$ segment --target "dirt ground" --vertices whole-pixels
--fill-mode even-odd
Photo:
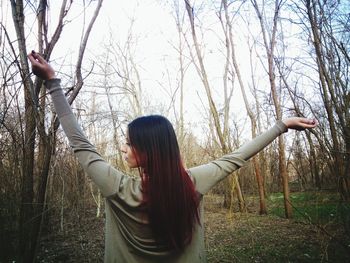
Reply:
[[[242,213],[231,213],[221,208],[219,203],[210,201],[205,207],[205,217],[206,243],[208,262],[315,262],[349,262],[350,254],[349,249],[344,248],[344,238],[342,231],[329,227],[326,231],[334,234],[330,236],[316,226],[272,216],[259,216],[256,212]],[[51,223],[44,229],[38,253],[38,262],[92,262],[96,263],[103,262],[104,244],[104,217],[96,218],[94,208],[89,208],[80,213],[81,218],[66,216],[63,231],[59,229],[59,218],[50,218]]]

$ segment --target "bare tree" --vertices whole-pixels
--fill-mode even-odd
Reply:
[[[176,93],[179,89],[180,96],[179,101],[179,115],[176,127],[177,127],[177,132],[179,140],[180,147],[184,146],[184,107],[184,87],[185,73],[188,66],[185,65],[185,56],[184,52],[185,46],[185,42],[183,29],[184,19],[184,14],[181,13],[179,3],[180,0],[173,0],[173,3],[175,12],[174,16],[176,24],[177,33],[178,41],[177,46],[174,46],[178,53],[179,72],[179,76],[177,78],[177,82]]]
[[[209,107],[210,115],[213,121],[213,126],[217,137],[219,141],[222,153],[227,153],[231,151],[230,142],[228,134],[229,130],[229,122],[228,124],[230,109],[230,103],[232,96],[232,91],[233,90],[229,91],[226,81],[227,81],[228,65],[229,61],[227,59],[226,61],[224,77],[224,107],[222,124],[220,120],[219,112],[213,98],[210,85],[208,79],[207,71],[206,70],[203,57],[201,53],[200,46],[197,37],[194,22],[194,10],[192,6],[188,0],[185,0],[185,5],[187,13],[189,18],[191,29],[192,38],[198,63],[194,63],[197,71],[200,77],[207,96]],[[233,179],[234,183],[230,185],[236,189],[236,191],[240,208],[241,211],[245,211],[245,204],[239,182],[236,174]],[[231,207],[229,199],[225,195],[225,202],[227,207]],[[230,52],[228,48],[226,52]]]
[[[269,79],[270,87],[276,115],[277,120],[282,120],[282,111],[279,93],[276,86],[275,66],[274,59],[274,54],[276,46],[276,38],[278,21],[280,13],[281,6],[284,1],[278,0],[274,0],[274,14],[273,18],[271,31],[267,33],[266,25],[264,20],[265,18],[261,9],[256,0],[251,0],[253,6],[256,12],[258,19],[260,23],[264,46],[266,54],[267,60],[267,72]],[[285,145],[284,141],[283,136],[280,136],[278,140],[279,152],[279,170],[282,180],[284,199],[285,215],[288,219],[292,217],[292,208],[290,202],[289,193],[288,174],[286,164],[285,149]],[[268,40],[268,35],[270,37]]]
[[[248,101],[246,93],[246,88],[242,78],[242,75],[236,57],[235,45],[234,40],[232,24],[233,23],[229,16],[228,5],[227,0],[221,0],[221,6],[224,11],[224,19],[222,16],[220,11],[220,20],[222,24],[226,38],[226,44],[228,52],[227,57],[229,59],[231,55],[231,61],[233,65],[234,71],[238,79],[239,84],[243,98],[247,113],[250,119],[251,123],[252,138],[257,137],[257,122],[256,117]],[[259,160],[257,156],[254,156],[252,159],[255,174],[257,181],[260,200],[260,207],[259,214],[267,214],[264,186],[263,178],[261,172]]]
[[[319,86],[327,116],[327,120],[329,127],[331,138],[331,148],[330,150],[333,162],[332,166],[332,171],[337,177],[339,185],[339,192],[344,200],[350,200],[350,113],[349,84],[349,67],[350,63],[349,56],[349,47],[348,43],[349,35],[349,21],[345,14],[341,15],[342,5],[340,2],[332,3],[325,1],[304,0],[303,4],[310,30],[309,30],[316,57],[316,61],[319,77]],[[340,30],[335,29],[336,25]]]
[[[119,90],[123,93],[128,101],[129,108],[131,106],[131,111],[129,110],[127,118],[129,120],[141,115],[144,114],[144,106],[142,105],[147,105],[146,100],[142,93],[142,84],[139,71],[139,67],[135,61],[134,51],[137,47],[137,42],[133,33],[133,26],[134,20],[132,18],[128,33],[127,38],[124,44],[121,44],[115,41],[111,38],[109,45],[105,48],[108,48],[113,62],[111,65],[113,69],[113,73],[118,77],[118,86]]]
[[[20,74],[24,88],[25,106],[25,113],[24,117],[25,121],[24,130],[22,173],[23,177],[20,216],[20,237],[19,260],[22,262],[30,262],[35,260],[35,254],[45,207],[46,188],[51,158],[55,148],[55,136],[59,124],[56,119],[52,119],[51,123],[46,123],[45,113],[46,105],[45,91],[41,80],[37,79],[33,83],[30,77],[30,72],[27,60],[27,53],[25,25],[25,13],[23,1],[19,1],[11,0],[12,14],[18,42],[18,47]],[[71,2],[62,1],[57,27],[49,41],[47,16],[48,8],[48,4],[46,0],[40,0],[37,6],[32,6],[36,11],[38,26],[38,40],[39,52],[48,60],[61,34],[63,27],[65,18],[70,9]],[[68,101],[72,103],[82,87],[83,81],[81,70],[81,65],[86,45],[93,25],[101,8],[102,0],[97,3],[95,12],[82,38],[82,42],[80,47],[76,69],[76,73],[77,83]],[[34,178],[36,174],[33,166],[37,167],[38,183],[37,195],[34,195]],[[35,139],[38,138],[39,143],[37,156],[35,155],[36,149]],[[33,208],[33,201],[37,204]],[[47,131],[46,127],[50,127]]]
[[[115,99],[117,94],[123,94],[123,91],[119,91],[120,87],[119,85],[115,83],[117,81],[113,78],[115,75],[115,68],[111,65],[116,64],[111,59],[111,50],[107,47],[105,52],[101,59],[95,62],[100,73],[96,75],[97,79],[96,84],[93,85],[95,89],[103,89],[107,100],[108,108],[110,115],[106,118],[111,121],[113,129],[113,140],[112,138],[114,148],[116,153],[115,165],[125,172],[126,168],[122,158],[121,149],[121,144],[122,125],[122,121],[119,115],[123,114],[121,108],[115,106],[120,104],[119,102],[115,103]],[[98,80],[102,77],[102,81]]]

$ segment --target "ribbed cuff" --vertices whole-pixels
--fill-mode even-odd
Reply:
[[[279,129],[282,135],[283,132],[284,133],[288,132],[288,128],[283,121],[279,120],[276,122],[276,125]]]
[[[51,94],[57,90],[60,90],[61,89],[60,82],[61,84],[61,79],[57,78],[55,78],[48,80],[44,81],[44,84],[46,88],[49,92]]]

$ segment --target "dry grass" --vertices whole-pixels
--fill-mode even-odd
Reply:
[[[207,210],[205,222],[206,230],[206,242],[208,258],[208,262],[320,262],[349,262],[350,254],[350,241],[349,237],[345,235],[344,229],[339,225],[327,225],[327,234],[318,227],[321,227],[312,224],[294,220],[289,220],[276,216],[271,215],[265,216],[260,216],[256,213],[230,213],[225,209],[220,208],[220,202],[217,196],[209,196],[205,198]],[[330,232],[333,238],[328,235]],[[253,210],[252,206],[249,210]]]
[[[259,216],[256,212],[256,201],[249,201],[249,213],[231,213],[221,207],[222,199],[218,196],[210,195],[205,197],[205,221],[207,254],[209,263],[222,262],[257,262],[333,262],[349,262],[350,252],[343,246],[350,243],[349,237],[345,235],[344,229],[339,225],[333,223],[325,225],[327,231],[332,234],[333,238],[326,234],[317,227],[309,223],[295,220],[287,220],[277,216]],[[41,242],[38,262],[103,262],[103,240],[104,218],[95,218],[93,207],[84,211],[84,215],[79,219],[73,215],[67,217],[64,233],[58,230],[59,223],[50,217],[51,225],[46,230]]]

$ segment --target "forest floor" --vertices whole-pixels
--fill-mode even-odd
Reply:
[[[313,217],[310,212],[303,215],[301,219],[297,216],[289,220],[279,216],[270,200],[269,206],[271,210],[270,215],[259,216],[257,212],[256,199],[248,199],[247,203],[249,212],[245,213],[231,212],[221,207],[222,200],[219,196],[210,195],[205,198],[205,223],[206,243],[208,262],[252,262],[256,263],[267,262],[350,262],[350,237],[346,230],[349,222],[334,220],[312,222]],[[43,232],[38,255],[38,262],[103,262],[104,246],[104,219],[95,217],[95,209],[86,207],[79,218],[66,216],[63,231],[58,231],[59,219],[50,218],[51,224]],[[328,213],[331,219],[337,217],[334,211],[328,207]],[[304,208],[311,203],[303,197]],[[313,199],[313,207],[323,207],[319,202],[315,203]],[[328,197],[321,200],[328,203],[332,200]],[[350,213],[344,217],[348,221]],[[317,211],[319,219],[322,215]],[[300,210],[295,210],[300,214]]]

